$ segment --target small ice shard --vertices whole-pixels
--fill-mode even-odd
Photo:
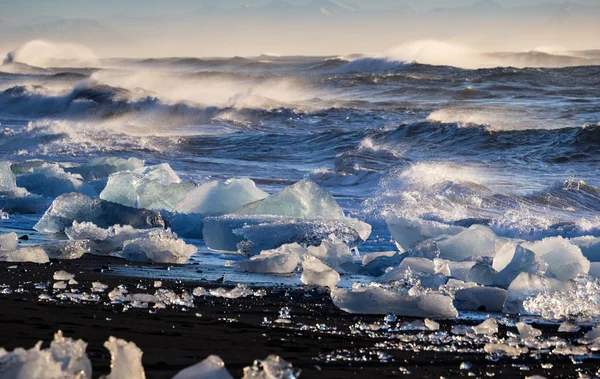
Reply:
[[[558,329],[558,332],[567,333],[574,333],[578,332],[581,328],[577,325],[571,322],[567,321],[566,321],[562,323],[561,323]]]
[[[53,284],[53,289],[66,289],[67,287],[67,283],[64,281],[58,281]]]
[[[489,318],[480,324],[472,327],[474,333],[482,335],[486,335],[490,336],[495,334],[498,333],[498,325],[496,319],[492,318]]]
[[[296,271],[307,249],[296,243],[284,245],[276,249],[263,251],[258,256],[254,256],[247,260],[240,261],[236,263],[235,268],[237,271],[268,274],[288,274]]]
[[[245,285],[240,283],[238,283],[234,288],[230,290],[223,288],[212,289],[208,292],[211,296],[220,297],[231,299],[235,299],[254,295],[254,292]]]
[[[429,319],[425,319],[423,320],[416,320],[412,322],[404,324],[401,328],[401,330],[416,331],[434,331],[439,330],[439,323]]]
[[[36,168],[30,173],[24,174],[17,177],[17,185],[26,189],[31,193],[51,198],[54,198],[65,193],[78,192],[83,193],[89,196],[98,196],[93,187],[83,181],[80,175],[68,173],[61,167],[57,164],[45,164]]]
[[[489,312],[501,312],[507,296],[507,291],[501,288],[487,287],[482,287],[481,286],[457,290],[455,294],[455,299],[454,303],[457,309],[462,310],[467,310]]]
[[[524,339],[528,339],[540,337],[542,334],[541,330],[535,328],[530,325],[523,322],[518,322],[516,325],[519,332],[520,337]]]
[[[163,210],[174,211],[176,206],[186,195],[191,190],[196,186],[192,183],[182,183],[180,179],[167,163],[141,168],[131,171],[118,172],[110,175],[106,186],[100,195],[101,199],[117,203],[128,207],[149,209],[154,210]]]
[[[276,193],[271,195],[262,200],[237,210],[235,214],[252,215],[265,215],[284,216],[294,218],[314,219],[314,218],[337,219],[345,218],[342,208],[337,203],[331,194],[309,179],[304,179]]]
[[[600,339],[600,325],[596,326],[596,327],[589,331],[585,334],[585,338],[592,340]]]
[[[307,285],[313,285],[333,288],[340,280],[340,274],[328,266],[320,260],[313,256],[307,256],[302,263],[302,267],[303,271],[301,277],[302,282]]]
[[[434,261],[426,258],[418,258],[408,257],[403,259],[399,266],[385,273],[379,280],[381,282],[389,282],[404,279],[408,273],[413,273],[425,275],[434,275],[436,272]]]
[[[77,259],[81,257],[85,254],[91,252],[90,245],[88,241],[60,241],[56,242],[49,242],[38,246],[45,251],[49,258],[54,259],[66,260],[70,260]]]
[[[533,251],[545,261],[548,265],[548,270],[558,279],[564,281],[572,279],[579,275],[585,275],[589,272],[590,266],[589,260],[584,257],[579,247],[571,243],[566,239],[562,237],[550,237],[536,242],[523,244],[524,247]]]
[[[492,285],[496,282],[496,278],[498,273],[490,266],[485,264],[477,263],[469,270],[466,276],[466,281],[474,282],[480,285],[488,286]]]
[[[162,287],[163,284],[162,281],[154,281],[153,286],[154,288],[158,288]]]
[[[434,331],[439,330],[440,326],[440,324],[434,321],[429,319],[425,319],[424,322],[425,326],[431,331]]]
[[[459,315],[452,303],[452,298],[438,294],[430,294],[419,296],[411,296],[399,294],[383,288],[375,286],[370,287],[353,290],[347,290],[339,288],[332,288],[331,295],[334,304],[345,312],[357,314],[380,314],[385,315],[391,313],[401,316],[414,317],[443,318],[454,318]]]
[[[223,361],[219,356],[212,355],[201,362],[185,369],[181,371],[172,378],[174,379],[234,379],[227,370]]]
[[[552,351],[552,353],[556,355],[575,356],[584,356],[588,355],[588,350],[586,346],[579,346],[566,345],[562,346],[559,346],[555,347]]]
[[[528,352],[528,348],[524,347],[514,346],[498,343],[489,343],[484,346],[484,351],[490,354],[502,355],[511,356],[518,356],[522,354],[526,354]]]
[[[17,250],[11,251],[0,251],[0,262],[24,262],[41,263],[45,263],[49,262],[48,256],[44,250],[40,247],[36,246],[28,247],[21,248]]]
[[[108,286],[100,282],[93,282],[91,288],[92,292],[98,292],[100,293],[105,291],[108,287]]]
[[[365,270],[371,275],[376,276],[380,276],[384,274],[388,268],[397,267],[401,263],[405,256],[400,254],[396,251],[392,251],[388,252],[378,252],[367,254],[363,256],[362,265]]]
[[[437,241],[437,246],[440,252],[440,257],[454,261],[461,261],[469,259],[473,257],[494,257],[496,253],[503,245],[507,243],[506,239],[498,237],[490,228],[482,225],[472,225],[470,228],[456,235],[441,239]]]
[[[498,274],[496,277],[496,283],[506,288],[507,288],[517,276],[523,272],[539,276],[545,276],[548,266],[544,260],[536,255],[536,253],[527,249],[520,245],[517,245],[512,259]]]
[[[192,213],[207,215],[221,215],[230,213],[243,206],[266,198],[269,194],[259,189],[251,179],[230,179],[223,183],[215,181],[197,186],[187,193],[184,199],[176,205],[175,211],[187,214]]]
[[[468,288],[477,287],[477,284],[472,282],[466,282],[459,280],[451,278],[452,279],[449,279],[445,285],[446,288],[452,292],[456,292],[458,290]]]
[[[59,271],[54,272],[53,277],[54,280],[61,281],[68,281],[74,278],[76,276],[63,270],[61,270]]]
[[[473,261],[468,261],[456,262],[449,260],[435,258],[434,262],[438,267],[442,267],[444,264],[447,265],[451,277],[464,281],[470,281],[467,276],[471,270],[477,263]]]
[[[143,352],[132,342],[128,342],[111,336],[108,341],[104,342],[104,347],[109,350],[111,357],[111,371],[109,375],[102,377],[102,379],[145,379],[145,372],[142,363],[142,358]]]
[[[193,289],[193,296],[198,297],[206,296],[209,293],[202,287],[197,287]]]
[[[170,236],[152,236],[144,238],[139,238],[124,242],[122,255],[126,259],[134,261],[147,261],[163,263],[185,264],[191,256],[197,253],[197,248],[193,245],[188,244],[181,239],[174,238]]]
[[[100,227],[105,228],[114,225],[131,225],[132,227],[141,229],[154,227],[165,228],[165,223],[162,217],[159,213],[148,210],[141,210],[123,206],[118,204],[98,199],[91,199],[83,194],[75,193],[70,193],[62,195],[55,199],[50,207],[34,227],[34,229],[42,233],[57,233],[62,232],[68,227],[72,226],[73,221],[81,222],[86,221],[91,222]]]
[[[51,343],[49,349],[41,349],[42,341],[38,342],[32,349],[26,350],[22,348],[18,348],[11,352],[7,352],[0,348],[0,378],[5,379],[28,379],[32,378],[39,379],[54,379],[59,378],[69,379],[92,378],[92,370],[91,363],[85,352],[87,344],[81,340],[74,340],[70,338],[63,337],[62,332],[60,331],[54,335],[54,339]]]
[[[387,213],[386,218],[387,225],[390,232],[401,252],[408,250],[415,243],[431,238],[438,237],[444,235],[455,235],[465,230],[464,228],[457,226],[452,226],[436,222],[419,220],[412,220]]]
[[[508,288],[507,296],[505,304],[502,312],[515,314],[527,311],[523,307],[523,302],[528,299],[543,293],[561,292],[573,290],[573,285],[568,282],[564,282],[554,279],[541,277],[526,273],[521,273],[513,280]]]
[[[81,175],[84,180],[89,182],[90,181],[107,178],[110,175],[122,171],[131,171],[145,167],[144,166],[144,161],[136,158],[129,158],[127,159],[115,157],[100,157],[94,159],[91,161],[75,167],[65,168],[65,171]]]
[[[324,239],[319,246],[310,246],[307,248],[306,255],[314,257],[322,261],[324,264],[337,270],[343,265],[349,263],[353,263],[354,259],[352,254],[348,245],[334,236],[330,236],[328,239]]]
[[[300,370],[295,370],[292,365],[280,357],[275,355],[270,355],[264,360],[256,360],[253,365],[245,368],[243,371],[244,375],[242,379],[297,379],[300,375]]]
[[[18,246],[18,236],[16,233],[12,232],[10,233],[0,235],[0,250],[3,251],[12,251],[17,250]]]

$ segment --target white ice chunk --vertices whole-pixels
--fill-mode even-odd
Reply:
[[[399,266],[389,271],[382,276],[379,280],[381,282],[387,282],[399,280],[404,279],[408,273],[413,273],[425,275],[434,275],[436,272],[434,261],[426,258],[419,258],[410,257],[403,259]]]
[[[542,334],[541,330],[537,329],[530,325],[523,322],[518,322],[516,325],[519,332],[521,338],[525,339],[536,338],[542,335]]]
[[[302,263],[303,272],[301,276],[302,282],[307,285],[313,285],[333,288],[340,280],[340,274],[334,270],[317,258],[313,256],[307,256]]]
[[[144,238],[139,238],[124,242],[122,255],[126,259],[134,261],[149,261],[163,263],[185,264],[191,256],[197,253],[197,248],[193,245],[187,244],[182,239],[178,239],[168,236],[157,235]]]
[[[211,296],[220,297],[231,299],[235,299],[255,295],[254,291],[249,288],[244,284],[238,283],[234,288],[230,290],[223,288],[212,289],[208,292]]]
[[[589,261],[594,262],[600,262],[600,238],[591,236],[584,236],[570,239],[570,242],[576,245],[581,249],[582,253]]]
[[[53,198],[66,193],[75,192],[83,193],[89,196],[98,196],[93,187],[83,181],[80,175],[68,173],[61,167],[57,164],[45,164],[34,169],[32,173],[24,174],[17,177],[17,185],[26,189],[31,193],[47,197]]]
[[[244,205],[266,198],[269,194],[259,189],[251,179],[230,179],[223,183],[216,181],[210,182],[196,187],[189,191],[183,200],[176,205],[175,211],[183,213],[195,213],[207,215],[223,215],[234,211]]]
[[[486,264],[481,263],[477,263],[470,269],[466,276],[466,281],[474,282],[478,284],[487,286],[495,284],[497,280],[498,273],[490,266]]]
[[[2,349],[0,349],[0,378],[5,379],[34,379],[54,379],[58,378],[65,379],[71,379],[92,378],[92,370],[91,363],[85,352],[87,344],[81,340],[74,340],[70,338],[63,337],[62,332],[58,331],[55,335],[49,349],[41,349],[42,341],[38,342],[34,348],[27,350],[20,348],[15,349],[14,351],[2,354]]]
[[[314,257],[322,261],[326,265],[334,269],[339,271],[341,266],[348,263],[353,263],[354,259],[352,254],[348,245],[334,236],[330,236],[329,238],[323,240],[319,246],[309,246],[305,255]]]
[[[544,260],[536,255],[533,251],[527,249],[520,245],[517,245],[512,259],[496,277],[496,283],[506,288],[520,273],[525,272],[533,275],[544,276],[548,268],[548,266]]]
[[[13,232],[9,233],[0,235],[0,251],[13,251],[17,249],[18,247],[18,236],[16,233]]]
[[[474,225],[466,230],[456,235],[441,239],[437,243],[441,258],[457,261],[462,261],[474,257],[494,257],[496,253],[502,246],[508,242],[506,239],[498,237],[490,228],[482,225]]]
[[[34,246],[32,247],[27,247],[21,248],[17,250],[11,251],[0,251],[0,261],[9,262],[24,262],[41,263],[45,263],[49,262],[49,258],[45,251],[40,247]]]
[[[401,252],[406,250],[416,243],[431,238],[438,237],[444,235],[455,235],[465,230],[465,228],[458,226],[453,226],[431,221],[417,220],[413,220],[387,213],[386,218],[387,225],[390,232]]]
[[[548,265],[549,271],[558,279],[563,281],[572,279],[579,275],[585,275],[589,272],[590,266],[589,260],[584,257],[579,247],[571,243],[566,239],[562,237],[545,238],[541,241],[530,243],[524,243],[523,247],[531,250],[543,259]]]
[[[342,209],[337,203],[331,194],[309,179],[304,179],[262,200],[237,210],[235,214],[252,215],[266,215],[283,216],[295,218],[314,219],[314,218],[337,219],[343,218],[344,214]]]
[[[339,288],[332,288],[331,295],[334,304],[339,308],[349,313],[360,314],[375,314],[386,315],[390,313],[400,316],[415,317],[442,318],[454,318],[458,316],[458,312],[452,303],[452,298],[438,294],[430,294],[419,296],[411,296],[399,294],[383,288],[374,286],[353,290],[347,290]]]
[[[111,355],[111,373],[101,379],[145,379],[145,372],[142,363],[142,358],[143,352],[132,342],[128,342],[111,336],[104,344],[105,348],[108,349]]]
[[[141,210],[123,206],[118,204],[98,199],[91,199],[83,194],[75,193],[70,193],[62,195],[55,199],[50,207],[34,227],[35,230],[44,233],[57,233],[62,232],[68,227],[72,226],[74,220],[80,222],[87,221],[91,222],[100,227],[108,227],[114,225],[130,225],[136,228],[164,227],[165,223],[162,217],[159,213],[149,210]]]
[[[506,344],[498,343],[487,343],[484,347],[484,351],[490,354],[494,354],[504,356],[504,355],[509,356],[518,356],[522,354],[526,354],[528,351],[527,347],[514,346]]]
[[[296,271],[307,249],[296,243],[284,245],[276,249],[263,251],[257,256],[251,257],[250,259],[237,262],[234,268],[238,271],[268,274],[288,274]]]
[[[392,251],[388,252],[378,252],[367,254],[363,256],[362,264],[365,270],[371,275],[376,276],[380,276],[384,274],[388,268],[397,267],[401,263],[405,256],[400,254],[396,251]]]
[[[100,198],[106,200],[130,207],[157,210],[163,210],[173,211],[175,207],[186,195],[191,190],[196,186],[192,183],[182,183],[180,179],[167,163],[158,165],[142,168],[131,171],[118,172],[109,176],[108,181],[106,186],[100,195]]]
[[[523,302],[527,299],[543,293],[545,293],[569,291],[573,289],[573,285],[568,282],[563,282],[555,279],[542,277],[525,273],[520,273],[513,281],[508,288],[506,301],[503,308],[503,312],[516,314],[519,313],[528,313],[523,307]]]
[[[89,181],[106,178],[110,175],[122,171],[131,171],[145,167],[144,166],[144,161],[136,158],[129,158],[127,159],[115,157],[101,157],[93,159],[92,161],[75,167],[67,168],[66,171],[79,174],[82,176],[85,181]]]
[[[566,322],[561,323],[558,329],[558,332],[565,333],[573,333],[578,332],[581,328],[577,325],[569,321],[564,321]]]
[[[243,371],[244,375],[242,379],[297,379],[300,375],[300,370],[295,370],[292,365],[280,357],[275,355],[270,355],[264,360],[258,360],[254,362],[253,366],[246,367]]]
[[[45,251],[49,258],[53,259],[68,260],[77,259],[81,257],[85,254],[91,252],[90,245],[88,241],[60,241],[56,242],[52,242],[43,244],[38,246]]]
[[[452,276],[453,278],[458,279],[464,281],[471,281],[468,279],[468,275],[471,269],[475,266],[476,262],[472,261],[455,262],[450,260],[440,259],[434,259],[434,263],[436,267],[440,267],[445,264],[448,268],[450,272],[448,276]]]
[[[498,272],[502,271],[511,261],[513,259],[517,245],[523,241],[513,239],[509,239],[504,245],[499,248],[495,255],[493,259],[492,267]]]
[[[0,195],[9,196],[20,197],[25,196],[29,193],[24,189],[17,187],[15,175],[11,169],[11,162],[1,161],[0,164]]]
[[[489,318],[480,324],[472,327],[474,333],[484,335],[493,335],[497,333],[498,333],[498,324],[495,318]]]
[[[477,286],[479,287],[474,287],[456,290],[454,303],[457,309],[464,310],[491,312],[501,312],[507,296],[507,291],[500,288]]]
[[[212,355],[201,362],[185,369],[181,371],[172,378],[174,379],[234,379],[227,370],[223,361],[219,356]]]
[[[70,273],[63,270],[58,271],[54,272],[53,277],[54,280],[67,281],[74,279],[75,275]]]

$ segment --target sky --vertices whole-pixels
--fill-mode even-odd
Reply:
[[[270,11],[257,11],[258,7],[276,0],[0,0],[0,54],[17,48],[28,41],[37,39],[85,45],[102,57],[127,56],[145,57],[164,56],[255,56],[264,53],[287,55],[339,55],[356,53],[383,54],[398,46],[417,41],[433,40],[458,45],[462,50],[471,49],[486,51],[575,50],[600,49],[596,36],[600,35],[600,0],[572,0],[576,4],[594,6],[593,10],[579,7],[548,5],[566,2],[554,0],[318,0],[318,5],[302,8],[272,7]],[[488,3],[472,12],[435,12],[436,8],[449,8],[470,6],[480,1]],[[308,3],[312,0],[284,0],[296,6]],[[346,7],[337,7],[336,2],[361,10],[347,11]],[[521,7],[547,4],[532,11]],[[211,11],[210,7],[216,5],[227,10]],[[414,14],[402,6],[412,6],[418,13]],[[498,14],[497,5],[507,8]]]

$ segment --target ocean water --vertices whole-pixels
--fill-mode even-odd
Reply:
[[[519,68],[507,67],[468,69],[369,58],[354,60],[332,57],[283,57],[263,56],[256,58],[205,59],[187,58],[151,59],[111,59],[98,62],[97,67],[70,67],[70,61],[57,61],[43,68],[8,62],[0,66],[0,160],[14,161],[38,159],[50,162],[83,163],[100,156],[137,157],[149,164],[167,163],[184,179],[200,183],[237,177],[250,177],[263,190],[273,193],[304,178],[310,178],[333,194],[348,215],[372,224],[374,229],[369,241],[359,247],[361,253],[396,249],[385,224],[386,213],[456,225],[486,224],[501,236],[535,240],[550,236],[600,236],[600,66],[549,68]],[[0,223],[2,231],[14,230],[30,236],[30,244],[63,237],[36,234],[31,228],[42,214],[11,215]],[[191,264],[214,262],[202,241],[193,241],[201,249]],[[230,258],[218,257],[215,267]]]

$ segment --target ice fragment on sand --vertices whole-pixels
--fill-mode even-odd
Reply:
[[[13,251],[17,249],[18,247],[18,236],[16,233],[12,232],[10,233],[0,235],[0,250],[3,251]]]
[[[300,370],[295,370],[292,365],[284,360],[280,357],[275,355],[271,355],[266,358],[267,359],[255,361],[253,365],[245,368],[243,371],[244,375],[242,379],[297,379],[300,375]]]
[[[492,318],[489,318],[480,324],[472,327],[474,333],[484,335],[493,335],[497,333],[498,333],[498,325],[496,319]]]
[[[600,339],[600,325],[594,328],[586,333],[585,336],[586,339],[593,340]]]
[[[455,226],[451,226],[435,222],[418,220],[412,220],[387,213],[386,218],[387,225],[390,232],[401,252],[409,249],[415,243],[431,238],[438,237],[444,235],[455,235],[465,230],[463,227]]]
[[[459,315],[452,303],[452,298],[438,294],[430,294],[419,296],[411,296],[399,294],[383,288],[375,286],[370,287],[354,290],[347,290],[339,288],[335,288],[331,290],[331,296],[334,304],[339,308],[349,313],[362,314],[384,314],[392,313],[400,316],[438,318],[454,318]]]
[[[26,189],[31,193],[47,197],[53,198],[66,193],[77,192],[83,193],[89,196],[98,196],[93,187],[83,181],[80,175],[68,173],[57,164],[46,164],[34,169],[32,173],[24,174],[17,177],[17,185]]]
[[[266,198],[269,194],[259,189],[251,179],[230,179],[223,183],[215,181],[197,186],[187,193],[183,200],[176,205],[175,211],[187,214],[192,213],[207,215],[221,215],[233,212],[244,205]]]
[[[128,342],[111,336],[108,341],[104,343],[105,348],[108,349],[111,355],[111,373],[107,376],[103,377],[103,379],[145,379],[145,373],[142,364],[142,351],[132,342]]]
[[[63,231],[72,225],[74,221],[82,222],[87,221],[91,222],[100,227],[106,228],[113,225],[130,225],[135,228],[140,228],[165,227],[165,223],[161,215],[155,211],[135,209],[99,199],[91,199],[83,194],[75,193],[71,193],[62,195],[55,199],[50,207],[34,227],[35,230],[44,233],[58,233]]]
[[[71,379],[92,378],[92,370],[91,363],[85,352],[87,344],[81,340],[74,340],[70,338],[63,337],[62,332],[60,331],[55,334],[54,339],[48,349],[41,349],[42,341],[38,342],[32,349],[26,350],[22,348],[18,348],[11,352],[5,353],[0,348],[0,378],[5,379],[21,378],[26,379],[32,378],[39,379]]]
[[[487,287],[478,287],[480,286],[457,290],[455,294],[455,299],[454,303],[457,309],[464,310],[491,312],[501,312],[506,299],[507,291],[501,288]]]
[[[558,332],[569,333],[573,333],[578,332],[581,328],[577,325],[571,322],[567,321],[566,321],[562,323],[561,323],[558,329]]]
[[[64,281],[58,281],[53,284],[53,289],[66,289],[67,287],[67,283]]]
[[[253,291],[243,284],[239,284],[235,285],[237,286],[230,290],[223,288],[212,289],[208,292],[211,296],[227,298],[232,299],[236,299],[241,297],[245,297],[254,295],[254,291]]]
[[[105,291],[108,287],[108,285],[106,285],[100,282],[93,282],[91,288],[92,292],[96,292],[100,293]]]
[[[53,277],[54,280],[68,281],[74,278],[76,276],[63,270],[61,270],[59,271],[54,272]]]
[[[195,185],[192,183],[182,183],[180,179],[167,163],[141,168],[131,171],[118,172],[110,175],[106,186],[100,195],[101,199],[117,203],[129,207],[159,210],[163,210],[173,211],[175,207]]]
[[[517,313],[527,312],[523,307],[523,302],[528,299],[540,294],[547,293],[570,291],[573,289],[573,285],[568,282],[562,282],[558,280],[550,278],[546,278],[526,273],[521,273],[512,281],[508,289],[506,301],[503,308],[503,312],[516,314]]]
[[[163,263],[168,263],[183,264],[187,262],[189,258],[197,252],[197,248],[193,245],[187,244],[181,239],[174,238],[170,236],[152,236],[144,238],[139,238],[124,242],[122,255],[126,259],[134,261],[147,261]]]
[[[535,328],[530,325],[523,322],[518,322],[516,325],[519,332],[520,337],[524,339],[536,338],[537,337],[541,336],[542,334],[541,330]]]
[[[77,259],[87,253],[91,253],[90,245],[88,241],[60,241],[56,242],[50,242],[38,246],[45,251],[49,258],[53,259],[68,260]]]
[[[314,285],[333,288],[340,280],[340,274],[328,266],[320,260],[313,256],[307,256],[302,263],[303,272],[301,276],[302,282],[307,285]]]
[[[344,214],[342,209],[337,203],[332,195],[312,181],[308,179],[304,179],[276,193],[271,195],[262,200],[248,205],[238,210],[234,213],[244,215],[266,215],[283,216],[295,218],[306,218],[311,219],[315,218],[336,219],[343,218]]]
[[[528,352],[528,348],[525,347],[513,346],[505,344],[493,343],[489,343],[484,346],[484,351],[490,354],[512,356],[518,356],[522,354],[526,354]]]
[[[173,377],[173,379],[233,379],[225,367],[223,360],[219,357],[215,355],[212,355],[201,362],[183,370]]]
[[[209,293],[202,287],[197,287],[193,289],[193,296],[198,297],[206,296]]]
[[[303,257],[307,249],[296,243],[284,245],[276,249],[263,251],[257,256],[251,257],[250,259],[237,262],[234,268],[238,271],[257,273],[272,274],[287,274],[295,272]]]
[[[512,259],[498,274],[496,277],[496,283],[504,287],[508,287],[517,276],[523,272],[539,276],[543,276],[547,273],[548,266],[546,262],[534,252],[525,248],[521,245],[517,245]]]
[[[48,256],[42,247],[34,246],[32,247],[27,247],[21,248],[17,250],[11,251],[0,251],[0,261],[9,262],[24,262],[41,263],[45,263],[49,262]]]
[[[548,265],[548,269],[557,279],[565,281],[572,279],[581,274],[584,275],[588,273],[590,268],[590,263],[583,255],[580,248],[562,237],[551,237],[536,242],[523,244],[524,247],[533,251],[545,261]]]

